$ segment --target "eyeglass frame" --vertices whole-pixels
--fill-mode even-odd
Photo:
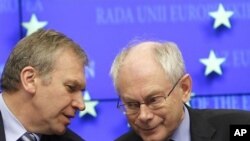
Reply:
[[[156,96],[159,97],[163,97],[166,102],[167,97],[168,98],[169,97],[176,87],[178,83],[179,83],[183,76],[182,77],[181,76],[173,86],[166,96]],[[125,114],[129,114],[125,111],[127,111],[125,107],[127,104],[120,104],[121,99],[120,95],[117,102],[117,108],[121,110],[121,111],[127,113]],[[153,109],[152,109],[149,107],[151,103],[149,102],[141,102],[143,103],[139,102],[132,102],[130,103],[134,103],[138,104],[138,111],[137,111],[134,113],[130,113],[129,115],[135,114],[139,112],[141,105],[144,104],[152,110],[155,110]],[[122,107],[124,108],[121,108]]]

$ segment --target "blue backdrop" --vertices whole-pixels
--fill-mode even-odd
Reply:
[[[250,67],[250,49],[249,45],[250,21],[250,2],[247,0],[203,0],[201,1],[195,0],[104,0],[7,0],[0,0],[0,74],[7,58],[11,50],[19,39],[28,35],[39,28],[54,29],[64,33],[82,46],[87,53],[90,59],[90,65],[87,69],[87,90],[84,94],[87,108],[84,112],[80,112],[69,127],[88,141],[94,141],[103,140],[107,141],[112,140],[129,129],[127,123],[125,116],[116,108],[116,102],[117,96],[109,76],[109,69],[116,54],[131,40],[144,39],[154,39],[174,41],[178,44],[183,54],[188,73],[190,73],[193,79],[193,91],[192,98],[189,104],[195,108],[229,108],[250,110],[250,81],[249,77]]]

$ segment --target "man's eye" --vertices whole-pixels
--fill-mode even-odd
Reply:
[[[139,104],[135,102],[128,102],[125,104],[127,108],[132,109],[138,108],[139,106]]]
[[[149,103],[153,103],[151,104],[157,103],[162,100],[163,97],[157,96],[159,97],[152,97],[149,101]]]
[[[75,91],[75,87],[70,85],[68,85],[66,86],[68,91],[70,92],[74,92]]]

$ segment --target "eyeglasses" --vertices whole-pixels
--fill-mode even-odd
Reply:
[[[126,102],[122,103],[120,98],[120,96],[118,101],[117,104],[117,108],[121,110],[123,112],[127,114],[135,114],[139,112],[141,104],[143,104],[148,105],[146,106],[152,110],[156,110],[159,109],[163,107],[166,101],[166,99],[173,91],[181,79],[182,78],[181,76],[173,86],[166,96],[155,96],[150,98],[144,102],[143,103],[137,102]]]

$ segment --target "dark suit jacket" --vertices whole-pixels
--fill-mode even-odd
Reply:
[[[187,107],[190,117],[190,129],[191,141],[229,141],[230,139],[230,125],[233,124],[250,124],[250,112],[246,111],[236,110],[204,110],[192,109],[188,107]],[[132,130],[117,138],[115,141],[142,141],[142,139]]]
[[[62,135],[42,135],[41,140],[39,141],[84,141],[84,140],[72,131],[69,129],[67,129],[66,133]],[[1,113],[1,110],[0,113],[0,141],[6,141],[5,136],[3,121]]]

